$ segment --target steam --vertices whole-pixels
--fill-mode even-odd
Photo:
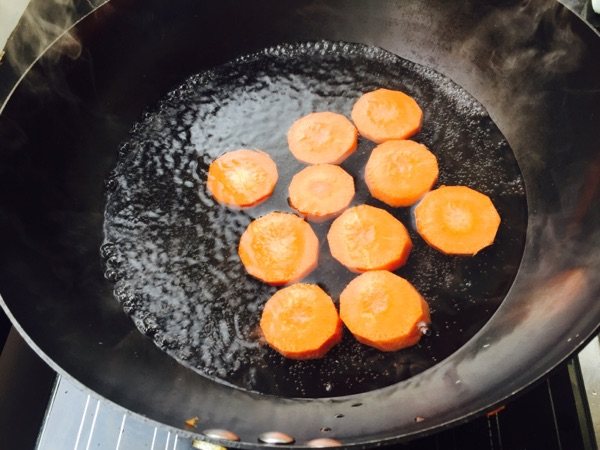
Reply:
[[[492,117],[512,117],[516,119],[503,124],[502,131],[515,148],[515,143],[510,137],[536,134],[536,130],[547,130],[549,118],[559,115],[561,111],[550,111],[544,106],[548,97],[558,89],[564,89],[564,80],[581,67],[586,56],[586,44],[572,26],[572,13],[557,2],[542,0],[522,0],[509,5],[491,9],[477,24],[462,44],[453,49],[456,60],[469,61],[478,69],[480,83],[484,94],[478,97],[486,106]],[[546,166],[542,154],[529,148],[517,153],[524,175]],[[540,133],[530,147],[556,146],[556,142],[548,141],[547,133]]]
[[[76,0],[45,0],[43,1],[31,1],[27,7],[13,36],[7,41],[4,58],[4,63],[9,64],[16,75],[20,78],[43,52],[52,46],[52,50],[47,53],[42,61],[45,68],[50,68],[55,65],[60,58],[65,57],[72,59],[78,59],[82,52],[82,47],[77,36],[70,31],[64,32],[79,19],[108,0],[89,0],[85,2],[76,2]],[[38,90],[42,84],[33,74],[24,78],[27,88]],[[62,75],[51,69],[46,75],[51,77],[50,83],[61,79]]]
[[[481,20],[460,47],[454,49],[457,59],[470,61],[481,70],[481,83],[487,85],[488,98],[483,102],[493,107],[488,108],[494,118],[493,109],[521,118],[511,126],[529,128],[543,125],[528,122],[537,115],[532,113],[543,100],[547,90],[553,88],[551,84],[579,68],[585,53],[585,44],[571,26],[571,12],[557,3],[544,0],[523,0],[504,7],[494,8]],[[497,85],[489,89],[492,79]],[[520,92],[527,92],[526,96],[516,95]]]
[[[8,41],[6,49],[7,58],[10,64],[17,69],[19,73],[23,73],[36,57],[52,44],[64,31],[74,23],[78,16],[74,0],[52,0],[40,2],[31,2],[22,16],[18,34]],[[67,33],[64,38],[60,40],[58,50],[52,55],[55,61],[62,53],[75,60],[81,53],[81,46],[74,35]]]
[[[496,9],[482,20],[460,50],[461,54],[471,59],[477,55],[476,61],[505,76],[521,78],[524,73],[543,77],[572,72],[578,67],[583,51],[583,42],[568,25],[570,12],[565,8],[557,6],[556,2],[550,2],[543,0],[525,0],[509,7]]]

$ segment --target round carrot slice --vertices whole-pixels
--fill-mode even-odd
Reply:
[[[331,298],[318,286],[309,284],[295,284],[278,291],[266,302],[260,321],[260,328],[267,343],[275,350],[287,358],[298,359],[311,359],[322,358],[336,344],[342,339],[342,324],[337,311]]]
[[[306,167],[292,178],[289,188],[289,197],[290,205],[309,220],[319,222],[335,217],[348,207],[355,193],[353,178],[339,166],[328,164],[319,164]]]
[[[341,294],[340,299],[340,316],[346,326],[359,342],[376,348],[383,351],[394,351],[414,345],[419,341],[421,336],[420,323],[430,323],[429,307],[421,295],[407,280],[387,271],[371,271],[363,274],[351,281]]]
[[[406,261],[412,247],[412,243],[407,231],[403,224],[386,211],[369,205],[360,205],[348,209],[332,223],[327,238],[332,256],[342,264],[352,271],[359,272],[381,269],[394,270],[403,265]]]
[[[355,151],[357,146],[357,131],[353,124],[343,115],[330,112],[319,112],[306,115],[295,122],[288,131],[288,144],[291,152],[299,161],[310,164],[339,164]]]
[[[251,275],[271,285],[282,285],[297,281],[304,277],[316,267],[318,260],[319,242],[310,225],[301,218],[293,214],[287,213],[273,212],[251,222],[241,237],[238,250],[240,258],[247,272]]]
[[[278,179],[277,166],[267,153],[257,150],[241,149],[228,152],[218,158],[211,163],[208,171],[207,188],[217,201],[226,205],[244,207],[253,206],[265,200],[272,194]]]
[[[410,206],[420,199],[425,193],[429,191],[437,179],[439,171],[436,157],[423,145],[409,140],[391,140],[377,146],[372,152],[366,165],[365,174],[366,183],[372,196],[393,207],[399,207]]]
[[[473,255],[493,243],[501,220],[497,211],[489,197],[473,189],[463,186],[443,186],[426,194],[415,209],[415,218],[417,231],[429,245],[446,254],[465,255]]]
[[[362,136],[374,142],[379,143],[393,139],[406,139],[420,131],[422,123],[422,110],[413,98],[400,91],[384,89],[379,89],[362,95],[354,105],[351,115],[353,121]]]

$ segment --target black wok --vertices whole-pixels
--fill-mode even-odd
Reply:
[[[407,438],[447,426],[493,407],[545,375],[589,339],[597,329],[600,315],[598,270],[600,266],[600,37],[560,4],[552,2],[338,1],[178,2],[113,0],[77,24],[73,31],[83,45],[80,57],[73,59],[73,52],[59,53],[73,40],[59,42],[40,59],[13,93],[0,117],[0,288],[3,306],[21,333],[49,364],[110,400],[148,418],[181,429],[186,418],[200,416],[202,429],[224,428],[239,434],[243,446],[256,445],[258,434],[272,429],[290,434],[299,446],[316,437],[333,437],[348,445],[365,446]],[[514,250],[523,255],[512,285],[489,321],[448,358],[402,381],[346,395],[294,395],[292,390],[254,392],[218,383],[177,362],[137,330],[113,295],[113,283],[105,278],[100,249],[104,239],[105,181],[115,165],[120,144],[142,112],[191,75],[267,47],[282,43],[323,40],[369,44],[429,67],[449,77],[482,103],[512,149],[525,183],[527,212],[525,248],[517,242]]]

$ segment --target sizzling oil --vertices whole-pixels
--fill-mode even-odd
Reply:
[[[210,71],[192,76],[141,118],[120,150],[117,164],[107,184],[104,255],[107,277],[115,282],[115,295],[140,330],[172,357],[207,377],[245,389],[283,396],[310,397],[336,396],[367,391],[401,381],[424,370],[453,353],[482,328],[503,300],[518,270],[524,242],[527,212],[523,181],[511,149],[482,106],[462,88],[440,74],[379,49],[355,44],[319,42],[277,46],[239,59]],[[259,342],[257,328],[262,306],[276,290],[246,275],[237,254],[238,239],[251,220],[273,210],[288,211],[287,190],[291,177],[305,166],[292,157],[287,147],[286,132],[295,119],[313,111],[333,111],[349,116],[353,103],[364,92],[382,87],[402,90],[413,96],[424,110],[423,130],[413,138],[429,147],[439,160],[440,170],[438,185],[466,185],[490,195],[503,220],[495,244],[471,258],[445,256],[428,247],[416,233],[409,208],[390,208],[371,198],[363,180],[365,163],[374,144],[361,138],[357,151],[341,165],[354,177],[357,192],[352,205],[366,203],[387,209],[408,227],[414,246],[407,265],[395,272],[411,281],[431,304],[432,333],[412,348],[387,354],[357,343],[346,330],[342,343],[318,361],[294,361],[285,359]],[[205,182],[209,163],[223,152],[239,148],[257,148],[268,152],[277,163],[280,178],[272,198],[257,207],[235,211],[217,204],[207,192]],[[304,281],[321,285],[334,299],[354,276],[331,258],[325,238],[330,222],[313,225],[321,246],[319,267]]]

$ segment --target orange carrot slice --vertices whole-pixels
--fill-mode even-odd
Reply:
[[[332,256],[342,264],[352,271],[359,272],[381,269],[394,270],[403,265],[406,261],[412,247],[412,243],[407,231],[403,224],[386,211],[369,205],[360,205],[348,209],[332,223],[327,238]]]
[[[343,115],[330,112],[319,112],[306,115],[295,122],[288,131],[288,144],[291,152],[299,161],[310,164],[321,164],[326,163],[339,164],[355,151],[357,146],[357,131],[353,124]]]
[[[362,95],[354,105],[351,115],[353,121],[362,136],[377,143],[381,143],[387,140],[396,139],[406,139],[420,131],[422,123],[422,110],[413,98],[400,91],[384,89],[379,89]]]
[[[319,242],[310,225],[301,218],[293,214],[287,213],[273,212],[251,222],[241,237],[238,250],[240,258],[247,272],[251,275],[271,285],[282,285],[297,281],[304,277],[316,267],[318,260]]]
[[[378,145],[372,152],[366,165],[365,174],[366,183],[372,196],[393,207],[399,207],[410,206],[420,199],[425,193],[429,191],[437,179],[439,171],[436,157],[423,145],[409,140],[391,140]]]
[[[407,280],[387,271],[370,271],[357,277],[349,283],[340,296],[340,316],[346,326],[359,342],[376,348],[383,351],[394,351],[414,345],[419,341],[422,333],[419,328],[420,323],[427,324],[430,320],[428,305],[420,294]]]
[[[241,149],[225,153],[210,164],[208,172],[207,187],[216,200],[223,204],[241,207],[253,206],[265,200],[272,194],[278,179],[277,166],[267,153],[257,150]]]
[[[298,359],[311,359],[322,358],[335,345],[342,339],[342,324],[337,311],[331,298],[318,286],[309,284],[295,284],[278,291],[266,302],[260,321],[260,328],[267,343],[275,350],[287,358]]]
[[[473,189],[463,186],[443,186],[426,194],[415,209],[415,218],[417,231],[429,245],[446,254],[465,255],[473,255],[493,243],[501,220],[497,211],[489,197]]]
[[[309,220],[319,222],[330,219],[340,214],[350,204],[355,193],[353,178],[339,166],[328,164],[320,164],[306,167],[292,178],[289,188],[289,197],[290,205]]]

